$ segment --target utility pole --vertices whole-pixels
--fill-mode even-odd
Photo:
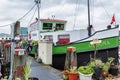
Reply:
[[[14,25],[11,25],[11,35],[12,37],[11,48],[10,61],[10,73],[9,77],[11,80],[13,75],[13,71],[12,67],[13,69],[13,64],[14,52]]]
[[[39,46],[40,40],[40,6],[41,0],[35,0],[36,5],[37,3],[38,13],[38,19],[37,23],[38,33],[38,53],[36,54],[40,54],[39,53],[40,44]]]
[[[15,37],[20,34],[20,23],[21,22],[17,21],[15,23],[11,25],[11,35],[12,39],[11,44],[11,48],[10,61],[10,75],[9,76],[11,80],[13,76],[13,64],[14,54],[14,50],[15,48],[14,47]]]

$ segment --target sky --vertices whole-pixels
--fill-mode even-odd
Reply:
[[[87,10],[87,0],[41,0],[40,14],[40,18],[52,18],[52,15],[56,16],[55,17],[55,19],[58,19],[67,20],[66,30],[86,29],[88,25]],[[34,22],[36,17],[37,17],[37,10],[35,13],[36,7],[36,6],[25,16],[24,16],[35,4],[34,0],[0,0],[0,33],[6,33],[10,34],[11,32],[11,27],[10,29],[11,24],[15,22],[20,19],[21,25],[23,27],[28,27],[30,23]],[[120,6],[120,1],[118,0],[91,0],[90,3],[90,12],[91,16],[90,20],[95,30],[99,30],[104,29],[110,24],[113,14],[115,14],[116,24],[119,24],[120,22],[120,9],[119,4]],[[35,14],[34,16],[32,15]]]

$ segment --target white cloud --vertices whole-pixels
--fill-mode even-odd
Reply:
[[[75,25],[75,29],[83,29],[87,28],[88,24],[87,21],[87,9],[86,5],[87,3],[86,1],[88,0],[81,0],[77,2],[77,4],[76,17],[73,15],[75,14],[76,0],[51,0],[45,1],[47,0],[41,0],[41,5],[40,12],[41,18],[51,18],[52,15],[55,15],[55,18],[60,19],[64,19],[68,21],[67,26],[67,30],[72,30],[73,28],[74,23],[76,23]],[[92,9],[91,16],[91,23],[95,28],[97,30],[106,28],[106,26],[110,23],[113,13],[115,13],[116,20],[116,24],[117,22],[119,25],[120,21],[119,17],[120,15],[120,6],[119,8],[120,1],[118,0],[112,1],[114,0],[91,0],[91,5]],[[3,25],[5,25],[14,22],[21,17],[35,4],[34,1],[35,0],[0,0],[0,15],[1,13],[0,22],[0,26]],[[34,12],[34,9],[32,12],[23,19],[21,21],[21,26],[28,26],[30,20]],[[5,28],[4,30],[0,28],[0,33],[3,32],[11,33],[9,32],[11,31],[7,29],[9,28],[3,27]],[[33,21],[34,21],[36,16],[37,16],[37,12],[32,20]],[[76,18],[76,22],[73,21],[75,21],[75,17]],[[93,5],[94,3],[94,7]]]
[[[48,9],[46,9],[42,10],[41,18],[42,17],[52,17],[50,16],[55,15],[57,19],[58,18],[66,18],[64,17],[72,16],[73,15],[74,9],[72,5],[68,4],[67,4],[63,6],[59,5],[57,5],[53,7],[51,7]]]

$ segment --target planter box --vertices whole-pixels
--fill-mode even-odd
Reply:
[[[94,78],[98,80],[100,79],[102,72],[102,68],[96,67],[94,67],[94,71],[95,71],[93,75],[93,79]]]
[[[111,75],[116,76],[118,75],[118,68],[117,67],[113,67],[109,69],[109,74],[113,74]]]

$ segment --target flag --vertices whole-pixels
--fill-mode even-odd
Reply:
[[[113,14],[112,19],[110,24],[113,24],[115,21],[115,16]]]

